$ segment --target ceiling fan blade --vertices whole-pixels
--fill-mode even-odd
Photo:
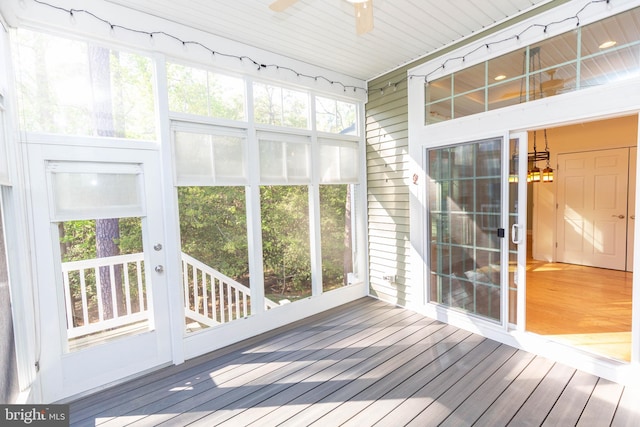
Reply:
[[[368,0],[364,2],[354,3],[355,14],[356,22],[356,31],[358,35],[360,35],[370,31],[373,29],[373,0]]]
[[[277,12],[281,12],[292,5],[298,1],[296,0],[277,0],[275,1],[269,5],[269,8]]]

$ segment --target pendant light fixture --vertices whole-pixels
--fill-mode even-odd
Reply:
[[[538,152],[536,139],[537,131],[533,130],[534,143],[533,145],[534,151],[528,153],[528,162],[529,166],[527,177],[527,182],[535,183],[540,182],[546,183],[553,182],[553,170],[550,165],[550,154],[548,146],[547,130],[544,129],[545,148],[543,152]],[[534,47],[529,49],[529,69],[527,70],[526,64],[527,52],[524,53],[525,59],[523,63],[523,75],[528,72],[529,87],[534,89],[529,93],[533,95],[532,100],[544,97],[543,89],[542,75],[539,71],[541,67],[540,52],[540,47]],[[521,102],[527,100],[525,94],[527,90],[522,84],[521,89]],[[537,161],[546,161],[546,166],[542,171],[537,165]]]
[[[550,155],[548,147],[547,130],[544,128],[545,147],[546,159],[546,166],[542,172],[542,183],[548,183],[553,182],[554,176],[554,172],[550,165]]]

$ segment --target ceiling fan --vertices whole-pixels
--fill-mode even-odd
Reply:
[[[373,0],[345,0],[354,5],[356,24],[356,33],[360,35],[370,31],[373,29],[373,5],[372,7]],[[276,0],[270,4],[269,8],[277,12],[281,12],[298,1],[299,0]]]

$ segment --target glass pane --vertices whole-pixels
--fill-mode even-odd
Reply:
[[[507,230],[512,230],[513,225],[518,223],[518,187],[519,183],[518,168],[518,158],[519,154],[518,149],[519,139],[511,139],[509,142],[509,156],[510,160],[509,183],[509,227]],[[508,302],[508,322],[512,324],[517,324],[517,294],[518,290],[516,274],[517,274],[518,252],[518,247],[509,237],[509,257],[508,280],[509,285]],[[519,231],[524,233],[524,230]]]
[[[322,275],[323,291],[328,291],[348,284],[349,274],[353,272],[352,221],[351,192],[351,186],[347,184],[340,185],[323,185],[319,186],[320,194],[320,210],[322,265]]]
[[[483,88],[486,84],[485,71],[485,62],[483,62],[454,73],[454,95],[458,95],[462,93],[473,91],[479,88]]]
[[[600,55],[585,59],[581,62],[580,87],[585,88],[621,81],[637,77],[640,73],[640,46],[639,45],[617,49],[611,49]]]
[[[501,142],[498,140],[492,140],[483,142],[477,144],[476,167],[476,176],[487,177],[493,177],[499,179],[501,168],[501,159],[495,156],[495,153],[500,151]]]
[[[529,71],[530,75],[529,86],[529,100],[538,99],[557,95],[574,89],[577,76],[577,31],[572,31],[567,33],[557,36],[531,46],[529,52]]]
[[[256,122],[264,124],[305,129],[309,128],[309,97],[307,93],[303,92],[290,90],[276,86],[259,83],[254,83],[253,87],[254,93],[254,110]]]
[[[265,139],[259,140],[260,158],[260,175],[262,180],[273,183],[285,183],[294,182],[301,183],[310,181],[310,144],[302,142],[288,142]]]
[[[20,390],[17,366],[17,357],[15,344],[10,291],[9,284],[8,263],[5,242],[5,236],[3,216],[3,207],[0,201],[0,346],[3,350],[0,354],[0,378],[2,378],[2,385],[0,388],[0,402],[7,403],[16,403]]]
[[[286,146],[287,177],[289,181],[295,180],[296,182],[303,181],[308,181],[310,178],[310,167],[309,163],[310,155],[309,151],[311,147],[307,144],[288,143]]]
[[[357,143],[346,145],[322,141],[319,147],[320,157],[320,179],[322,183],[334,183],[357,182],[359,170],[358,151],[358,147]]]
[[[526,99],[526,80],[524,77],[502,83],[493,85],[488,88],[488,110],[493,110],[504,107],[521,103]]]
[[[488,60],[488,84],[492,84],[503,81],[512,80],[525,74],[526,70],[526,49],[520,49],[492,59]],[[517,79],[515,80],[519,82],[521,80]]]
[[[449,149],[452,164],[451,169],[452,175],[457,178],[468,177],[473,177],[474,175],[475,160],[476,154],[476,146],[471,144],[461,145],[453,147]]]
[[[452,108],[452,103],[451,99],[447,99],[435,103],[426,105],[426,111],[425,122],[427,125],[437,123],[448,120],[452,118],[452,114],[451,110]]]
[[[207,181],[211,184],[215,182],[214,178],[213,159],[213,144],[209,135],[196,133],[184,132],[174,132],[176,172],[179,184],[187,184],[190,180],[197,179],[202,179]]]
[[[454,105],[454,110],[453,114],[454,118],[459,118],[486,111],[485,104],[485,91],[483,87],[482,89],[462,95],[456,96],[453,101]]]
[[[500,315],[500,239],[496,234],[501,222],[501,139],[494,139],[433,150],[429,150],[429,206],[431,266],[429,297],[434,302],[499,321]],[[441,174],[440,164],[443,158],[452,159],[451,174]]]
[[[630,10],[582,27],[581,40],[581,56],[584,57],[605,52],[610,49],[624,46],[638,41],[638,34],[636,29],[640,20],[640,8],[636,8]],[[623,72],[625,68],[618,68],[618,71]]]
[[[242,183],[246,181],[245,153],[246,139],[244,135],[240,136],[225,134],[210,134],[176,131],[174,135],[176,169],[178,185],[228,183]]]
[[[181,187],[177,188],[180,223],[180,236],[183,272],[183,288],[185,300],[185,326],[187,332],[193,332],[251,315],[250,281],[249,272],[245,193],[244,187],[197,187]]]
[[[10,185],[9,177],[8,156],[6,134],[5,130],[4,111],[1,107],[0,110],[0,184],[6,185]],[[0,103],[0,108],[2,105]]]
[[[425,85],[425,102],[429,104],[452,96],[452,89],[451,85],[452,77],[453,76],[449,75],[432,81]]]
[[[308,186],[261,186],[261,204],[264,278],[265,276],[264,291],[267,300],[277,303],[290,302],[310,296],[312,292],[311,287],[310,247],[309,232],[309,213]]]
[[[431,177],[435,179],[442,178],[451,178],[450,151],[445,149],[435,151],[429,151],[429,171]]]
[[[146,332],[152,329],[149,303],[147,293],[148,285],[146,276],[142,243],[142,218],[111,218],[105,219],[71,221],[61,222],[57,224],[63,279],[63,290],[66,311],[68,346],[71,351],[108,341],[124,336]]]
[[[51,176],[54,198],[54,214],[56,218],[66,217],[87,218],[93,216],[103,217],[108,214],[119,211],[125,216],[143,212],[139,190],[139,174],[110,173],[52,172]]]
[[[284,156],[285,143],[277,141],[262,140],[259,142],[260,166],[260,175],[261,179],[278,178],[276,179],[284,180],[286,176],[285,171],[285,154]]]
[[[172,63],[167,63],[167,70],[169,105],[170,111],[236,120],[245,120],[245,83],[243,79],[188,66]]]
[[[356,116],[357,109],[356,104],[340,101],[335,99],[320,97],[316,97],[316,127],[317,131],[335,133],[347,135],[357,135]]]
[[[21,29],[16,32],[17,49],[19,53],[16,57],[19,65],[17,69],[20,114],[22,128],[27,131],[156,140],[155,94],[153,83],[153,64],[150,58],[131,53],[113,50],[77,41]]]
[[[577,58],[578,38],[578,31],[574,30],[551,38],[546,39],[530,46],[530,66],[529,73],[537,71],[551,69],[569,62],[575,62]]]

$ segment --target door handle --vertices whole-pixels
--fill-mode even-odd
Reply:
[[[520,237],[519,228],[520,228],[518,224],[513,224],[511,230],[511,239],[513,244],[521,244],[522,242]]]
[[[620,219],[624,219],[625,217],[625,216],[621,214],[619,215],[614,215],[616,214],[612,215],[612,217],[616,217]]]

